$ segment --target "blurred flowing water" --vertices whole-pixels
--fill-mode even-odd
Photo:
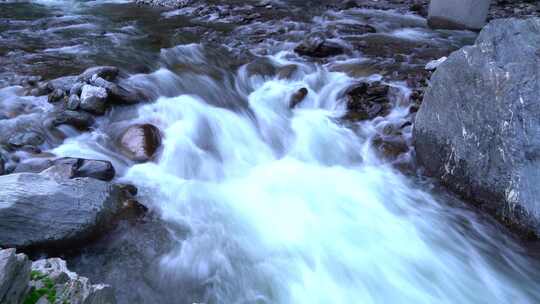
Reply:
[[[79,72],[83,67],[100,64],[115,64],[129,70],[131,82],[155,98],[155,102],[115,109],[98,122],[98,127],[90,133],[75,134],[50,151],[61,156],[76,156],[111,160],[121,174],[120,180],[133,183],[140,189],[141,200],[169,227],[168,250],[139,270],[144,282],[125,282],[114,267],[115,259],[104,261],[99,252],[88,253],[72,261],[72,267],[96,280],[115,285],[121,303],[540,303],[540,269],[538,263],[503,229],[421,179],[405,176],[374,153],[371,140],[379,128],[404,121],[408,111],[407,99],[411,91],[401,82],[391,83],[394,89],[392,112],[386,117],[352,125],[339,120],[345,111],[343,92],[358,80],[339,72],[331,72],[328,66],[304,61],[293,53],[290,46],[281,46],[263,59],[277,70],[294,64],[296,68],[289,77],[254,72],[246,65],[236,66],[226,53],[176,31],[188,22],[183,17],[165,18],[161,11],[137,7],[128,3],[52,1],[18,2],[0,3],[1,72],[5,81],[30,72],[51,77]],[[162,130],[164,138],[162,151],[155,162],[134,165],[110,148],[115,128],[135,123],[152,123]],[[392,33],[412,39],[431,39],[435,33],[415,28],[403,28]],[[289,98],[302,87],[310,92],[296,109],[289,109]],[[159,40],[172,35],[183,37],[181,41]],[[15,89],[11,87],[0,90],[8,97]],[[403,130],[410,142],[411,126]],[[365,79],[377,80],[381,76],[374,73]]]

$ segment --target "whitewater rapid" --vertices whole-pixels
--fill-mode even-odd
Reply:
[[[115,107],[98,119],[91,132],[82,133],[65,125],[59,129],[66,139],[48,152],[63,156],[110,160],[114,164],[120,182],[133,183],[139,190],[139,201],[150,209],[149,216],[166,223],[172,248],[154,262],[144,260],[127,244],[116,256],[105,250],[84,255],[74,262],[84,265],[76,272],[102,275],[96,281],[109,283],[123,291],[119,303],[260,303],[307,304],[324,303],[499,304],[540,302],[540,266],[506,231],[412,172],[408,177],[396,169],[396,164],[382,158],[373,146],[373,138],[385,128],[399,127],[410,147],[412,126],[407,126],[411,93],[404,82],[390,82],[392,109],[388,115],[371,121],[352,123],[341,119],[346,109],[345,90],[359,81],[381,81],[378,71],[366,78],[353,78],[335,70],[369,60],[358,55],[337,57],[327,64],[307,62],[290,51],[297,43],[267,39],[251,49],[263,59],[277,70],[297,66],[287,75],[256,73],[246,65],[232,68],[235,57],[195,41],[170,48],[160,38],[173,35],[177,22],[165,23],[185,11],[161,14],[118,4],[126,1],[82,1],[40,0],[21,2],[20,11],[34,9],[35,17],[3,23],[6,43],[15,48],[26,43],[35,48],[1,54],[8,79],[14,74],[45,71],[51,78],[78,72],[84,65],[115,64],[132,74],[126,81],[150,98],[137,106]],[[287,19],[247,25],[236,34],[254,27],[269,35],[280,25],[288,29],[285,38],[303,38],[312,26],[325,30],[335,25],[356,24],[369,20],[387,35],[444,46],[466,42],[473,34],[431,31],[422,26],[425,19],[393,12],[360,9],[329,13],[311,23],[296,23]],[[115,132],[136,123],[150,123],[160,128],[163,136],[163,146],[154,162],[135,164],[117,152]],[[26,97],[22,87],[0,88],[0,108],[16,112],[23,106],[48,112],[46,97]],[[116,270],[132,263],[153,275],[132,274],[132,278],[149,280],[133,287]],[[295,109],[289,109],[291,96],[304,87],[309,94]],[[411,150],[396,161],[409,166],[415,159]],[[157,252],[154,242],[135,247]]]
[[[204,291],[202,298],[185,297],[199,303],[533,303],[539,300],[538,275],[519,247],[468,210],[438,200],[377,156],[371,146],[371,138],[382,125],[400,121],[407,112],[407,107],[399,106],[398,101],[410,92],[396,83],[395,107],[387,118],[361,123],[352,129],[340,120],[344,110],[343,92],[354,80],[341,73],[330,72],[319,64],[299,64],[297,72],[289,79],[248,74],[245,67],[239,69],[231,86],[191,71],[175,74],[164,68],[149,75],[138,75],[133,78],[155,94],[175,95],[141,106],[130,123],[151,123],[159,127],[164,135],[163,148],[157,161],[128,167],[122,180],[133,183],[140,188],[142,201],[167,222],[184,227],[188,236],[178,238],[174,250],[160,258],[159,271],[163,281],[200,286]],[[88,135],[82,139],[71,139],[52,152],[62,155],[115,159],[100,153],[88,153]],[[187,45],[173,50],[182,54],[176,60],[206,61],[201,45]],[[304,86],[309,92],[306,99],[296,109],[289,109],[290,96]],[[294,63],[287,60],[292,54],[282,53],[269,59],[278,67]],[[235,95],[246,102],[244,107],[228,108]],[[200,94],[182,94],[180,82],[189,79],[189,90]]]

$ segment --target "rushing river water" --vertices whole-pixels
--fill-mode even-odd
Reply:
[[[245,65],[239,66],[218,49],[200,42],[189,20],[179,12],[166,13],[125,3],[54,1],[0,2],[0,84],[6,87],[25,75],[40,75],[49,78],[78,73],[86,67],[101,64],[116,64],[132,74],[128,81],[156,98],[155,102],[113,109],[90,134],[64,130],[71,137],[50,148],[54,154],[111,160],[120,173],[119,179],[138,185],[142,201],[167,226],[166,249],[150,261],[133,258],[143,251],[159,251],[153,247],[160,235],[141,231],[134,252],[113,253],[95,249],[71,260],[72,267],[95,281],[104,281],[117,287],[119,303],[502,303],[540,303],[540,267],[502,228],[463,206],[458,200],[432,189],[429,182],[403,175],[375,153],[370,140],[386,125],[404,121],[409,106],[402,102],[411,93],[403,83],[394,83],[393,111],[385,118],[356,124],[343,124],[339,119],[344,113],[343,91],[357,80],[343,73],[330,71],[329,65],[306,62],[292,53],[293,44],[268,45],[270,53],[264,58],[276,68],[297,65],[296,71],[286,77],[251,72]],[[135,123],[151,123],[163,130],[163,149],[155,162],[134,165],[108,148],[115,128]],[[444,39],[429,30],[415,28],[419,17],[407,17],[412,28],[391,29],[394,35],[417,39]],[[307,98],[295,109],[289,109],[290,96],[301,88],[309,88]],[[4,107],[22,93],[16,86],[0,89]],[[24,97],[39,106],[41,98]],[[410,126],[403,131],[410,142]],[[401,161],[410,163],[410,152]],[[374,72],[370,79],[381,77]],[[374,17],[384,13],[373,11]]]

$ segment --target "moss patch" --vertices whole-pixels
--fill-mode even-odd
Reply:
[[[29,293],[24,300],[23,304],[35,304],[41,297],[45,296],[49,303],[54,304],[56,300],[56,291],[54,282],[47,275],[42,273],[38,271],[32,271],[30,277],[32,281],[40,281],[43,283],[43,287],[38,289],[34,287],[32,287]]]

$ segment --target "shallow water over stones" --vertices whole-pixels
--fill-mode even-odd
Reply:
[[[190,1],[173,11],[121,2],[75,1],[0,2],[0,112],[0,130],[18,129],[13,140],[37,138],[20,131],[30,126],[44,141],[6,148],[9,167],[32,158],[74,157],[109,160],[115,167],[118,181],[134,183],[140,189],[139,199],[151,212],[142,219],[123,221],[113,232],[79,251],[66,253],[72,269],[96,281],[114,285],[120,303],[379,303],[534,303],[539,301],[539,266],[507,231],[416,174],[411,141],[412,123],[428,72],[424,65],[474,40],[475,33],[427,30],[424,19],[393,3],[394,10],[381,10],[333,3],[310,5],[304,1],[229,1]],[[66,110],[69,99],[48,104],[46,96],[27,96],[40,87],[40,80],[80,74],[88,67],[111,64],[121,69],[116,83],[138,93],[136,103],[111,104],[103,116],[82,112],[79,106]],[[155,126],[163,137],[147,163],[126,156],[119,144],[126,129],[143,125]],[[313,57],[294,51],[298,44],[314,35],[341,47],[342,52]]]

